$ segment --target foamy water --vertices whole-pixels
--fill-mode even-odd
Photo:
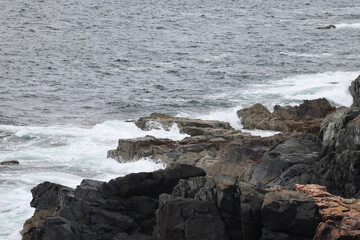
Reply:
[[[112,159],[106,159],[107,150],[116,148],[118,138],[131,138],[150,135],[178,140],[184,137],[175,126],[169,131],[160,130],[142,131],[132,123],[122,120],[135,119],[156,112],[187,117],[227,121],[236,129],[243,129],[235,111],[262,102],[271,112],[275,104],[288,105],[300,104],[302,100],[325,97],[337,106],[349,106],[352,100],[347,90],[349,84],[359,73],[359,17],[360,1],[335,0],[303,2],[299,1],[220,1],[112,1],[74,1],[70,0],[52,1],[39,1],[17,0],[0,2],[0,161],[19,160],[20,166],[0,166],[0,239],[11,240],[20,239],[19,233],[23,223],[33,212],[29,205],[31,198],[31,188],[46,180],[74,187],[84,178],[106,180],[133,172],[150,171],[165,167],[160,163],[155,163],[148,159],[127,163],[119,163]],[[252,134],[266,136],[276,133],[267,131],[249,130]],[[334,24],[338,28],[330,30],[319,30],[314,27]]]
[[[344,28],[349,28],[360,29],[360,23],[341,23],[339,24],[335,24],[336,28],[341,28],[339,29]]]
[[[20,166],[0,166],[0,216],[1,228],[0,239],[20,239],[19,232],[25,220],[31,216],[34,210],[29,205],[32,198],[30,190],[38,184],[45,181],[49,181],[76,188],[83,178],[90,178],[105,181],[134,172],[152,171],[166,167],[161,162],[156,163],[148,159],[142,159],[136,162],[122,163],[106,158],[107,150],[116,149],[118,138],[127,138],[142,137],[146,135],[150,135],[160,138],[167,138],[175,140],[180,140],[188,135],[179,134],[179,130],[175,124],[169,131],[161,130],[142,131],[131,122],[117,121],[108,121],[90,128],[58,126],[48,127],[10,126],[0,125],[1,145],[5,147],[1,148],[0,161],[16,160],[20,161]]]

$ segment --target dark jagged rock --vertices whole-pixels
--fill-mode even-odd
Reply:
[[[261,209],[261,211],[264,228],[268,230],[263,232],[263,239],[269,239],[268,235],[272,232],[279,232],[288,234],[289,236],[311,238],[315,235],[316,229],[319,223],[320,219],[318,211],[313,199],[307,195],[293,191],[284,190],[279,192],[274,191],[266,194]]]
[[[351,86],[349,87],[349,91],[353,98],[353,102],[352,107],[360,107],[360,74],[355,80],[351,82]]]
[[[176,198],[171,198],[160,207],[157,213],[157,222],[154,234],[156,239],[162,240],[173,239],[179,240],[192,239],[224,240],[229,239],[225,230],[225,225],[215,205],[205,201],[192,199]]]
[[[236,239],[236,236],[241,236],[241,225],[240,200],[237,188],[237,179],[233,176],[218,175],[218,176],[208,178],[200,177],[187,180],[181,180],[172,194],[173,197],[182,197],[195,199],[209,202],[215,205],[218,209],[226,226],[227,232],[232,239]]]
[[[336,109],[335,107],[331,106],[329,102],[324,98],[320,99],[312,100],[304,100],[304,102],[298,106],[290,107],[291,106],[282,107],[278,105],[275,106],[272,114],[265,107],[260,104],[256,104],[249,108],[246,108],[238,111],[237,114],[245,128],[250,129],[258,128],[257,129],[278,131],[285,132],[301,132],[318,134],[320,129],[320,122],[327,115]]]
[[[31,206],[36,208],[34,216],[25,222],[22,234],[24,239],[49,239],[53,240],[62,239],[85,239],[89,240],[102,239],[150,239],[155,225],[155,213],[158,208],[158,196],[162,193],[170,193],[179,180],[191,177],[204,176],[205,172],[201,169],[192,166],[180,165],[176,165],[171,169],[161,170],[151,173],[143,173],[131,174],[124,177],[112,180],[107,183],[93,180],[83,180],[81,184],[75,190],[61,185],[47,182],[40,184],[32,190],[33,198]]]
[[[73,194],[73,189],[70,188],[59,184],[56,184],[48,182],[45,182],[40,184],[36,187],[31,190],[33,197],[32,202],[31,200],[30,206],[36,208],[36,210],[50,209],[54,207],[55,206],[57,206],[61,208],[65,205],[66,197],[71,197]]]
[[[199,168],[193,166],[187,165],[176,165],[172,168],[167,169],[148,173],[143,173],[131,174],[126,176],[111,180],[107,183],[103,184],[100,189],[102,197],[107,198],[114,196],[120,197],[139,196],[158,197],[162,193],[171,193],[171,192],[180,179],[187,179],[191,177],[200,176],[205,176],[205,171]]]
[[[231,239],[252,240],[259,239],[261,235],[262,223],[260,210],[266,191],[258,186],[251,184],[242,182],[238,182],[236,176],[218,175],[213,177],[202,177],[192,178],[188,180],[181,180],[172,193],[172,197],[176,197],[191,198],[212,203],[218,208],[226,227],[226,231]]]
[[[251,181],[260,181],[267,184],[270,186],[281,185],[291,189],[295,189],[295,183],[306,183],[311,181],[311,176],[304,175],[304,172],[309,168],[313,168],[314,164],[319,158],[319,154],[321,150],[321,140],[317,137],[311,134],[303,134],[288,139],[275,146],[263,155],[261,163],[253,166],[253,173]]]
[[[251,240],[260,239],[279,239],[276,237],[288,237],[284,239],[309,239],[314,236],[317,225],[319,221],[319,216],[316,207],[312,198],[300,193],[294,191],[271,189],[265,189],[260,185],[256,185],[242,182],[238,182],[234,176],[219,175],[212,177],[203,177],[191,178],[187,180],[181,180],[178,185],[174,188],[172,195],[165,194],[160,196],[160,208],[168,202],[181,198],[188,198],[205,201],[214,204],[217,208],[224,222],[226,231],[230,239]],[[181,227],[181,224],[176,225]]]
[[[9,160],[11,161],[6,161],[0,162],[0,165],[19,165],[19,161],[15,160]]]
[[[321,159],[315,163],[313,170],[313,178],[312,182],[326,186],[331,193],[347,197],[360,196],[360,189],[359,185],[360,181],[360,164],[359,160],[360,154],[360,142],[359,138],[360,128],[360,108],[358,107],[359,99],[359,84],[360,76],[352,82],[349,90],[353,97],[354,103],[352,107],[348,108],[341,108],[331,114],[325,118],[321,125],[320,137],[323,139],[323,147],[320,154]]]

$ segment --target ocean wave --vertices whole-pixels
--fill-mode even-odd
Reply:
[[[338,24],[335,24],[336,28],[355,28],[360,29],[360,23],[342,23]]]
[[[278,132],[255,130],[245,130],[241,124],[236,112],[241,109],[257,103],[261,103],[271,111],[276,104],[285,105],[297,105],[301,104],[303,100],[309,99],[326,98],[333,104],[337,106],[350,106],[352,103],[352,98],[348,90],[350,84],[360,73],[360,72],[337,72],[327,72],[312,74],[305,74],[297,75],[282,79],[271,80],[261,84],[252,84],[249,88],[227,93],[227,94],[222,93],[208,97],[216,99],[227,99],[239,104],[232,108],[215,110],[206,114],[200,114],[192,116],[188,114],[180,114],[180,116],[198,118],[208,120],[228,121],[233,128],[242,130],[258,136],[269,136],[277,134]]]
[[[321,58],[333,56],[333,54],[331,53],[322,53],[318,54],[312,53],[305,53],[289,52],[280,52],[280,55],[294,56],[301,57],[317,58]]]

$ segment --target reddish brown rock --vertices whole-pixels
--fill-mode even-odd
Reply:
[[[326,187],[313,184],[307,185],[296,185],[297,191],[312,197],[318,207],[321,218],[321,222],[318,226],[316,236],[315,234],[314,239],[318,240],[333,239],[331,240],[344,239],[360,239],[360,200],[356,199],[347,199],[335,196],[327,192]]]

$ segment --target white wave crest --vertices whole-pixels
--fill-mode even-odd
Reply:
[[[355,28],[360,29],[360,23],[342,23],[338,24],[335,24],[336,28]]]

